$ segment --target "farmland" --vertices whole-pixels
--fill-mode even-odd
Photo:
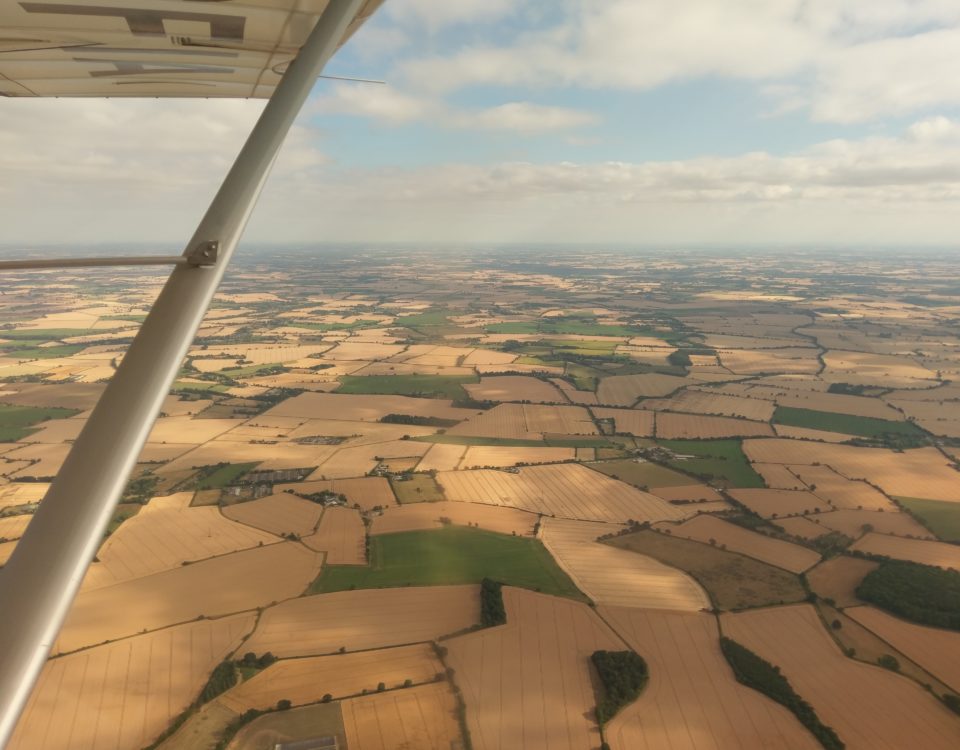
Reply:
[[[957,686],[954,633],[936,626],[949,612],[960,533],[960,339],[956,332],[960,267],[949,254],[900,256],[671,250],[472,251],[451,255],[397,246],[388,252],[366,247],[239,256],[189,350],[60,635],[14,747],[143,749],[189,706],[217,666],[214,686],[237,674],[243,680],[191,712],[161,750],[211,750],[238,729],[229,750],[251,750],[328,735],[353,748],[598,748],[603,738],[612,749],[812,747],[815,739],[784,707],[735,681],[720,649],[720,635],[731,636],[777,667],[850,748],[956,746],[960,723],[914,680],[942,695]],[[153,272],[89,270],[51,275],[12,275],[0,298],[0,532],[0,565],[10,557],[156,296]],[[591,653],[634,648],[650,667],[647,688],[599,731]],[[502,582],[508,622],[481,629],[481,580]],[[942,566],[877,581],[878,556]],[[900,659],[900,676],[874,664],[886,654]]]
[[[478,529],[449,526],[437,530],[402,532],[378,535],[371,538],[369,567],[327,566],[310,589],[315,592],[329,592],[360,588],[378,588],[402,586],[432,586],[479,582],[487,577],[509,584],[576,598],[580,593],[562,570],[558,568],[540,542],[532,539],[504,535]]]

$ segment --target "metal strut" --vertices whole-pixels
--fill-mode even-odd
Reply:
[[[0,745],[6,746],[58,633],[156,417],[224,273],[267,176],[288,131],[317,78],[361,8],[365,0],[332,0],[273,94],[184,252],[187,263],[174,269],[9,560],[0,573]],[[212,265],[189,263],[197,247],[212,242],[202,252],[219,256]]]
[[[30,259],[7,261],[0,261],[0,271],[9,270],[25,270],[56,269],[78,267],[172,265],[208,266],[216,263],[219,250],[219,243],[215,241],[201,243],[186,254],[177,256],[133,256],[39,259]]]

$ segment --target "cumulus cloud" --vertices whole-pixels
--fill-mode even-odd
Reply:
[[[486,108],[473,108],[452,107],[433,97],[409,94],[390,86],[360,86],[348,84],[331,87],[330,92],[316,99],[311,109],[318,113],[330,113],[366,116],[388,124],[395,125],[417,122],[427,122],[437,126],[458,129],[495,130],[529,134],[571,129],[595,123],[600,118],[592,113],[570,108],[542,105],[530,102],[510,102]]]
[[[671,82],[698,78],[723,77],[769,83],[780,111],[808,105],[816,119],[833,122],[856,122],[890,114],[915,112],[946,104],[960,104],[960,4],[940,0],[686,0],[680,9],[673,0],[583,0],[559,5],[566,11],[560,21],[540,30],[520,32],[497,44],[476,44],[442,54],[413,56],[398,67],[408,86],[443,93],[472,86],[503,85],[535,88],[571,86],[636,90],[646,90]],[[787,100],[778,95],[796,76],[812,81],[800,92],[794,90]]]
[[[516,0],[391,0],[385,7],[390,16],[401,23],[423,25],[433,32],[452,25],[487,23],[498,20],[516,10],[518,4]]]

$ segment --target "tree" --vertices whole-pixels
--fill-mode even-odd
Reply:
[[[282,699],[277,702],[277,710],[282,711],[289,710],[292,706],[292,702],[287,699]]]
[[[892,671],[899,671],[900,667],[898,660],[893,656],[889,654],[884,654],[878,658],[877,663],[881,666]]]
[[[328,693],[323,696],[321,703],[328,703],[332,701],[332,695]]]
[[[384,682],[379,682],[377,686],[377,692],[381,692],[385,691],[386,687]]]

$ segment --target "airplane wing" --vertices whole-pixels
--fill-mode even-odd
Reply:
[[[7,0],[0,4],[0,96],[137,97],[204,97],[269,98],[290,61],[294,59],[327,6],[329,0],[77,0],[65,2],[46,0]],[[342,45],[384,0],[368,0],[338,43]]]

